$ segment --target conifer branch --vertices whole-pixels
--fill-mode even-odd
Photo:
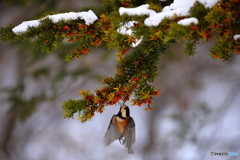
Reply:
[[[85,122],[93,117],[95,112],[103,112],[105,106],[117,104],[117,103],[129,101],[132,96],[131,104],[140,106],[144,104],[148,105],[147,110],[151,110],[150,105],[154,97],[160,93],[154,86],[150,85],[156,78],[158,74],[157,66],[161,53],[165,53],[167,49],[172,44],[182,39],[186,41],[185,46],[183,51],[189,56],[195,54],[196,44],[201,40],[208,41],[215,34],[216,42],[210,50],[210,56],[215,59],[223,60],[227,60],[234,57],[235,53],[240,54],[240,13],[239,8],[240,4],[239,0],[220,1],[216,4],[210,7],[197,1],[187,10],[189,12],[179,13],[173,9],[167,10],[172,1],[145,0],[141,1],[133,0],[103,0],[103,5],[96,16],[93,12],[90,17],[86,12],[72,13],[80,16],[68,19],[55,19],[60,15],[44,15],[38,20],[33,20],[34,24],[29,25],[25,30],[16,31],[16,27],[11,26],[0,29],[0,37],[1,41],[28,41],[36,49],[46,53],[52,53],[64,42],[72,43],[75,42],[76,48],[66,56],[66,61],[71,61],[77,58],[81,58],[91,52],[91,48],[99,46],[104,42],[108,48],[112,48],[117,51],[116,56],[118,61],[115,76],[103,78],[103,87],[96,89],[93,94],[89,91],[79,91],[82,99],[78,100],[68,100],[63,103],[64,118],[72,118],[75,113],[79,113],[79,118],[81,122]]]

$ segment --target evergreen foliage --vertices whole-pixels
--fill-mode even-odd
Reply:
[[[64,118],[72,118],[75,113],[79,113],[79,121],[85,122],[93,117],[95,112],[103,112],[105,106],[128,101],[131,99],[132,104],[140,106],[144,104],[148,105],[147,110],[153,110],[150,106],[154,97],[161,92],[156,89],[150,83],[154,81],[158,74],[157,66],[161,53],[165,53],[167,49],[171,44],[183,39],[186,42],[183,50],[187,56],[195,55],[196,44],[201,40],[207,41],[214,36],[216,42],[210,51],[210,56],[215,59],[228,60],[236,54],[240,54],[240,39],[236,40],[232,37],[236,34],[240,34],[240,12],[239,8],[240,4],[240,0],[221,0],[216,5],[211,8],[207,8],[199,2],[196,2],[189,12],[189,17],[196,17],[200,23],[186,26],[181,25],[176,22],[188,17],[181,17],[176,15],[170,18],[166,18],[157,26],[148,26],[144,25],[145,15],[140,16],[120,15],[118,11],[120,7],[136,7],[143,4],[149,4],[151,9],[160,12],[162,8],[172,3],[172,1],[146,0],[103,0],[102,6],[97,15],[99,19],[90,25],[86,25],[84,20],[81,19],[62,21],[54,23],[48,18],[41,20],[41,24],[37,27],[29,27],[26,32],[15,34],[12,31],[13,25],[0,29],[0,39],[3,41],[26,41],[32,44],[33,48],[40,50],[45,53],[52,53],[64,42],[75,43],[76,48],[69,53],[66,57],[66,61],[71,61],[77,58],[81,58],[90,53],[91,48],[99,46],[104,42],[108,48],[117,50],[116,56],[118,63],[116,67],[116,72],[114,76],[103,79],[103,86],[97,89],[93,93],[83,90],[79,92],[82,99],[78,100],[68,100],[63,103]],[[125,25],[131,21],[135,21],[133,27],[130,28],[134,31],[132,35],[122,34],[118,31],[120,27]],[[135,47],[131,46],[141,38],[141,43]],[[41,71],[35,75],[42,73]],[[79,71],[84,73],[84,70]]]

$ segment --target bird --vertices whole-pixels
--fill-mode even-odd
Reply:
[[[108,146],[114,141],[118,139],[120,143],[121,144],[125,146],[128,150],[128,154],[134,154],[133,148],[132,147],[136,140],[135,123],[133,118],[131,117],[130,116],[130,110],[128,106],[126,105],[122,105],[117,115],[114,114],[111,119],[109,124],[108,128],[104,137],[105,145]]]

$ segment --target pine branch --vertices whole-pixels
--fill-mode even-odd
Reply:
[[[240,33],[240,10],[239,12],[240,1],[236,0],[223,1],[219,1],[216,5],[209,7],[197,1],[188,9],[188,13],[179,13],[169,6],[174,1],[143,0],[139,1],[135,0],[103,0],[103,5],[96,16],[93,12],[80,12],[82,16],[59,20],[49,18],[48,14],[42,15],[40,20],[31,21],[36,25],[31,24],[27,29],[13,33],[12,29],[17,29],[12,26],[0,29],[0,39],[3,41],[28,41],[36,49],[46,53],[52,53],[64,42],[72,43],[76,44],[76,48],[66,56],[66,61],[71,61],[76,58],[81,58],[89,54],[92,48],[104,44],[108,47],[117,51],[116,55],[118,63],[116,66],[116,72],[114,76],[103,79],[103,86],[97,89],[92,93],[88,91],[80,91],[81,100],[66,100],[63,105],[64,117],[68,118],[72,118],[76,112],[79,114],[79,118],[83,123],[91,119],[95,112],[103,112],[105,106],[129,101],[132,96],[132,104],[140,106],[147,104],[146,110],[151,110],[150,105],[154,97],[160,93],[154,86],[150,85],[158,75],[158,71],[157,66],[161,53],[165,53],[171,44],[183,39],[186,41],[184,51],[187,56],[195,54],[196,44],[202,40],[207,41],[212,38],[213,32],[216,36],[216,43],[210,50],[212,58],[223,60],[227,60],[234,57],[234,52],[240,54],[240,38],[237,38]],[[92,17],[89,20],[89,13]],[[50,15],[55,17],[60,15]],[[140,11],[138,7],[142,7]]]

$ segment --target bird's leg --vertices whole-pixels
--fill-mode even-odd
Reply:
[[[124,142],[123,136],[120,136],[119,139],[120,144],[123,144],[123,140]]]

